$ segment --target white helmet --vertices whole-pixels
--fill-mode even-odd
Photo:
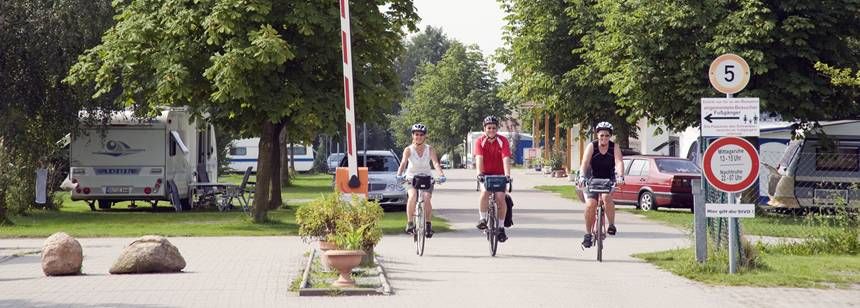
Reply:
[[[608,122],[606,122],[605,121],[597,124],[594,130],[596,134],[602,130],[608,130],[610,134],[611,134],[613,130],[613,126]]]
[[[412,125],[411,130],[412,133],[417,132],[421,132],[425,134],[427,133],[427,127],[423,124],[419,123],[415,123],[417,124]]]

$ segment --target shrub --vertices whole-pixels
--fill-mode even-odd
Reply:
[[[341,199],[341,194],[337,192],[324,195],[308,204],[299,208],[296,213],[296,221],[299,226],[298,234],[306,241],[315,240],[327,240],[330,235],[336,231],[337,227],[338,221],[342,215],[344,202]]]

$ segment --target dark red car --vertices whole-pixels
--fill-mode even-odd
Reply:
[[[633,204],[643,211],[655,210],[662,207],[688,208],[692,210],[693,204],[693,199],[691,187],[691,180],[700,178],[701,171],[694,163],[687,159],[663,156],[638,155],[624,157],[625,184],[619,186],[613,196],[614,201],[619,204]]]

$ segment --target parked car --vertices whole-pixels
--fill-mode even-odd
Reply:
[[[617,204],[633,204],[643,211],[656,210],[660,207],[693,208],[693,200],[691,180],[701,178],[701,170],[689,160],[681,158],[662,156],[652,156],[638,155],[624,157],[625,184],[619,186],[613,197]]]
[[[345,156],[345,154],[343,153],[332,153],[328,156],[327,161],[327,172],[330,174],[335,174],[336,170],[339,165],[341,161]]]
[[[452,163],[448,154],[444,154],[440,159],[440,163],[442,168],[445,169],[451,169],[452,167]]]
[[[368,199],[375,200],[385,207],[390,207],[395,206],[405,208],[407,199],[407,193],[403,185],[398,183],[396,177],[399,164],[399,158],[391,151],[387,151],[376,150],[372,151],[366,151],[367,155],[366,164],[368,168]],[[357,155],[358,167],[365,167],[365,151],[359,151]],[[343,157],[339,165],[340,167],[348,167],[348,157]]]

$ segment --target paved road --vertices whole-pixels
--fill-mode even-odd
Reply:
[[[85,252],[84,277],[42,277],[38,256],[26,256],[0,262],[0,307],[54,307],[77,306],[106,307],[265,307],[272,306],[308,307],[333,307],[345,304],[357,307],[557,307],[664,307],[679,306],[702,307],[860,307],[860,290],[819,290],[772,288],[711,287],[674,276],[629,256],[633,253],[668,249],[688,244],[688,237],[682,231],[643,220],[626,212],[618,215],[619,235],[607,241],[605,263],[595,263],[593,250],[582,251],[579,244],[582,234],[582,205],[533,189],[535,185],[556,185],[567,183],[518,170],[515,175],[515,227],[508,232],[511,239],[501,246],[497,258],[488,257],[487,243],[474,228],[476,217],[476,195],[471,171],[448,171],[450,181],[436,190],[437,213],[449,219],[457,231],[439,234],[428,242],[424,258],[414,255],[411,239],[405,236],[386,236],[378,246],[396,294],[388,297],[330,298],[301,298],[287,292],[290,282],[300,270],[302,255],[308,246],[295,237],[172,238],[189,263],[185,273],[164,275],[106,276],[110,264],[131,239],[81,239]],[[24,250],[41,246],[42,240],[0,240],[0,254],[12,247]]]

